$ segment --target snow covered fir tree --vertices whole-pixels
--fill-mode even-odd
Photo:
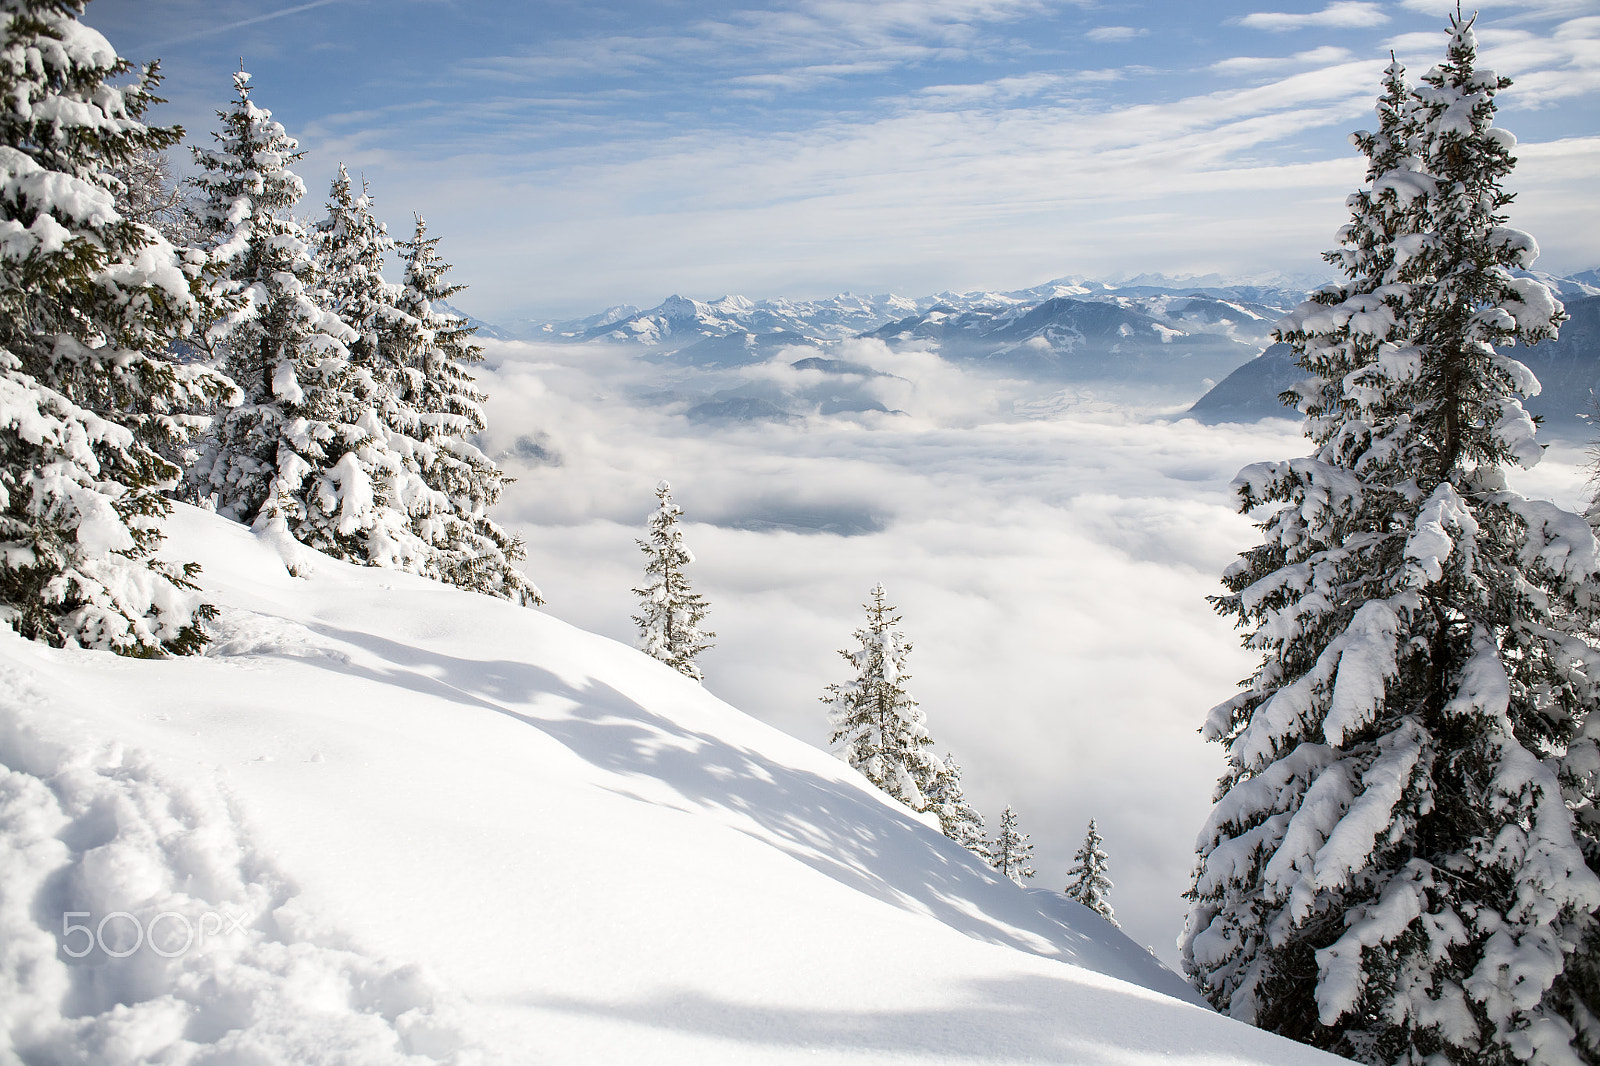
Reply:
[[[155,229],[118,214],[116,169],[177,142],[182,130],[143,125],[158,79],[154,65],[135,71],[100,34],[77,21],[84,5],[58,0],[9,0],[0,7],[0,354],[0,619],[27,638],[146,656],[196,651],[205,643],[201,623],[210,614],[195,594],[196,567],[165,564],[153,559],[170,506],[161,494],[182,472],[167,459],[187,439],[193,412],[232,394],[228,381],[200,368],[179,366],[160,356],[172,341],[191,332],[198,314],[194,275],[181,255]]]
[[[831,728],[830,744],[837,756],[865,776],[872,784],[915,811],[929,809],[930,798],[941,795],[940,777],[947,771],[931,750],[933,743],[920,708],[904,686],[910,677],[905,664],[913,645],[899,627],[901,619],[888,602],[881,582],[872,589],[865,608],[867,625],[853,632],[859,647],[839,652],[854,669],[854,677],[843,684],[830,684],[821,698],[827,706]]]
[[[976,809],[966,800],[961,780],[961,768],[952,755],[947,753],[941,761],[941,768],[936,774],[927,794],[927,810],[937,815],[943,834],[981,857],[986,855],[986,841],[984,820]]]
[[[995,838],[988,845],[988,860],[993,867],[1019,885],[1035,876],[1035,871],[1030,864],[1033,848],[1028,835],[1020,831],[1016,814],[1008,804],[1003,811]]]
[[[1211,712],[1204,733],[1226,747],[1228,764],[1201,839],[1182,956],[1194,982],[1219,1011],[1369,1064],[1564,1064],[1597,1060],[1593,962],[1600,881],[1594,874],[1593,823],[1575,826],[1574,810],[1592,811],[1596,787],[1593,625],[1597,570],[1595,539],[1582,517],[1508,490],[1504,470],[1541,456],[1521,400],[1539,387],[1530,372],[1496,347],[1554,337],[1562,308],[1541,282],[1511,272],[1534,261],[1534,239],[1505,225],[1514,137],[1491,124],[1505,79],[1478,69],[1471,19],[1451,20],[1447,59],[1410,89],[1392,66],[1379,104],[1380,130],[1353,138],[1368,158],[1368,177],[1330,259],[1347,279],[1320,292],[1279,326],[1311,378],[1299,391],[1315,451],[1305,458],[1248,467],[1235,482],[1241,510],[1259,516],[1263,541],[1228,568],[1216,607],[1236,620],[1263,661],[1240,693]]]
[[[323,477],[337,482],[336,498],[325,488],[293,509],[291,527],[297,539],[336,557],[425,574],[430,572],[432,546],[412,529],[412,518],[448,507],[434,496],[420,474],[420,413],[411,405],[405,339],[418,328],[396,305],[400,290],[383,279],[384,255],[395,247],[383,224],[376,219],[365,187],[357,194],[342,163],[331,185],[325,218],[317,225],[314,240],[318,301],[354,332],[347,342],[349,361],[327,395],[340,422],[332,446],[323,450],[324,461],[337,457]]]
[[[640,613],[632,617],[639,629],[638,648],[698,682],[704,679],[695,659],[712,646],[707,639],[716,634],[702,628],[709,607],[701,595],[693,591],[687,576],[687,568],[695,558],[686,546],[679,520],[683,513],[672,501],[669,482],[662,480],[656,487],[657,508],[648,521],[648,538],[635,541],[646,557],[646,583],[632,591],[640,598]]]
[[[501,528],[488,515],[508,480],[501,469],[471,441],[487,427],[483,404],[487,401],[467,367],[482,360],[482,350],[472,343],[473,325],[444,309],[444,302],[465,288],[444,281],[450,267],[436,251],[439,238],[427,236],[425,221],[418,215],[411,241],[399,243],[405,268],[396,307],[405,316],[396,323],[406,335],[397,341],[405,369],[406,397],[419,416],[416,432],[421,477],[435,495],[436,509],[415,514],[412,528],[432,547],[428,573],[452,585],[530,605],[543,603],[539,590],[514,563],[525,555],[521,541]]]
[[[197,210],[207,251],[213,321],[206,335],[218,364],[242,384],[246,402],[223,412],[189,479],[191,497],[228,516],[263,529],[281,528],[301,542],[336,558],[413,572],[524,604],[542,603],[536,588],[514,565],[522,545],[486,516],[505,482],[500,470],[466,438],[483,430],[482,397],[459,364],[475,355],[457,318],[432,310],[431,301],[450,291],[431,241],[406,246],[406,281],[398,286],[383,279],[384,259],[395,247],[363,187],[358,193],[342,164],[330,188],[326,216],[310,234],[291,216],[305,189],[288,165],[300,156],[296,143],[250,97],[249,74],[235,75],[236,98],[212,150],[195,152],[204,173],[194,181],[204,196]]]
[[[240,71],[233,78],[237,98],[228,110],[217,112],[223,126],[212,149],[195,149],[198,224],[202,233],[212,317],[203,339],[213,351],[216,364],[243,389],[243,402],[220,413],[215,430],[190,477],[189,494],[224,515],[247,524],[283,524],[303,540],[310,531],[304,526],[343,508],[346,538],[361,528],[363,479],[353,460],[333,469],[369,432],[349,422],[351,390],[359,384],[346,347],[358,334],[318,301],[319,268],[312,239],[291,213],[305,192],[301,179],[287,167],[302,156],[295,141],[251,99],[250,74]]]
[[[1096,822],[1090,819],[1084,842],[1074,857],[1074,864],[1068,871],[1064,895],[1082,904],[1114,925],[1118,924],[1108,895],[1114,884],[1108,876],[1108,855],[1103,849],[1103,841],[1098,832]]]

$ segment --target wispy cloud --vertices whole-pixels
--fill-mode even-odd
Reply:
[[[1345,135],[1369,123],[1389,40],[1416,73],[1440,59],[1444,36],[1427,20],[1387,3],[1385,28],[1317,31],[1228,57],[1238,34],[1215,34],[1216,17],[1197,12],[1185,25],[1152,22],[1133,46],[1107,45],[1141,63],[1117,65],[1090,33],[1109,34],[1103,7],[1074,12],[1049,2],[836,3],[784,0],[770,9],[736,3],[657,28],[642,20],[588,19],[536,34],[506,35],[502,53],[465,79],[452,58],[410,93],[343,94],[349,114],[320,114],[293,130],[312,152],[301,172],[319,193],[338,160],[371,174],[381,205],[401,218],[418,208],[462,247],[452,252],[482,314],[586,313],[610,302],[652,303],[667,293],[819,296],[834,289],[930,291],[963,285],[1020,286],[1066,272],[1108,273],[1124,269],[1318,269],[1362,168]],[[1525,141],[1516,180],[1530,190],[1512,210],[1564,270],[1591,267],[1600,230],[1590,183],[1573,174],[1573,161],[1532,150],[1538,143],[1595,132],[1592,124],[1527,121],[1530,106],[1565,116],[1600,91],[1594,14],[1543,26],[1480,24],[1484,63],[1515,78],[1502,122]],[[1308,18],[1368,19],[1379,5],[1312,2]],[[483,48],[475,32],[453,56]],[[1186,39],[1188,31],[1214,33],[1211,42]]]
[[[765,95],[778,90],[793,91],[842,80],[846,78],[884,72],[894,65],[888,60],[821,64],[791,68],[782,72],[744,75],[726,79],[727,85]]]
[[[178,43],[229,33],[241,29],[337,3],[347,2],[347,0],[313,0],[305,3],[250,17],[207,26],[203,28],[153,42],[145,46],[150,49],[162,49]]]
[[[1250,28],[1278,32],[1283,32],[1315,27],[1360,28],[1377,26],[1389,22],[1389,16],[1379,4],[1355,0],[1335,0],[1319,12],[1305,13],[1256,12],[1237,19],[1237,24]]]
[[[1069,270],[1138,269],[1151,240],[1188,269],[1260,266],[1260,245],[1270,233],[1277,267],[1297,256],[1311,270],[1342,219],[1342,200],[1361,173],[1342,133],[1369,112],[1382,63],[1371,61],[1297,72],[1270,83],[1164,103],[1114,107],[1070,95],[1073,78],[1041,78],[948,87],[906,98],[899,112],[765,134],[697,129],[615,148],[602,162],[564,152],[524,156],[514,179],[486,155],[445,161],[456,219],[436,218],[437,225],[478,233],[489,215],[499,220],[459,258],[474,265],[474,293],[482,308],[526,304],[531,290],[552,303],[568,303],[567,286],[594,271],[602,257],[611,301],[650,302],[664,296],[648,278],[670,272],[674,286],[708,294],[736,288],[761,296],[778,284],[798,296],[796,274],[820,286],[915,289],[951,272],[973,284],[1028,283]],[[1264,146],[1330,125],[1323,162],[1276,163]],[[1320,214],[1293,206],[1307,189],[1330,189]],[[1138,219],[1180,205],[1189,216],[1183,223]],[[755,260],[739,249],[759,246]]]
[[[1076,72],[1070,75],[1039,72],[1032,74],[1002,78],[980,83],[936,85],[926,87],[918,91],[919,96],[935,102],[939,106],[946,107],[998,101],[1008,101],[1038,96],[1072,83],[1085,80],[1086,72]],[[1109,78],[1096,77],[1091,80],[1110,80],[1120,75],[1112,71]]]
[[[1470,5],[1463,5],[1464,9],[1472,11],[1493,12],[1494,21],[1501,24],[1579,16],[1593,13],[1596,9],[1595,0],[1474,0]],[[1456,13],[1456,0],[1400,0],[1399,6],[1405,9],[1438,16],[1441,20]]]
[[[590,37],[554,42],[523,54],[484,57],[461,64],[465,73],[505,79],[546,80],[583,73],[625,76],[680,67],[687,57],[734,78],[739,86],[772,90],[805,88],[843,77],[882,72],[897,66],[961,58],[1000,44],[988,36],[990,30],[1054,6],[1042,0],[803,0],[791,7],[738,10],[720,18],[698,20],[668,32]]]
[[[1283,57],[1234,57],[1221,60],[1212,64],[1208,69],[1221,74],[1250,74],[1280,69],[1290,66],[1324,66],[1349,61],[1353,55],[1348,49],[1329,45]]]
[[[1089,40],[1102,43],[1122,42],[1131,40],[1148,35],[1148,29],[1141,27],[1115,26],[1102,26],[1089,30],[1084,36]]]
[[[1498,97],[1504,106],[1537,108],[1600,91],[1600,16],[1585,16],[1560,22],[1552,31],[1534,32],[1496,24],[1487,25],[1479,31],[1479,65],[1512,78],[1513,86]],[[1436,61],[1444,35],[1439,32],[1413,32],[1393,37],[1383,43],[1419,74]]]

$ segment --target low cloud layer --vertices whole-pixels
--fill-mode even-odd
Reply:
[[[686,515],[696,586],[710,600],[717,645],[703,660],[709,689],[741,709],[821,747],[827,743],[822,688],[848,676],[837,650],[848,647],[869,587],[882,580],[914,643],[911,685],[937,742],[964,765],[969,795],[992,821],[1009,802],[1033,837],[1040,883],[1059,888],[1089,818],[1097,818],[1110,852],[1118,914],[1129,933],[1172,962],[1195,835],[1207,811],[1221,755],[1196,734],[1207,709],[1229,696],[1254,663],[1206,603],[1224,564],[1253,541],[1249,520],[1234,513],[1226,486],[1245,463],[1303,454],[1306,445],[1292,422],[1206,428],[1140,398],[973,376],[923,354],[901,354],[863,341],[830,354],[893,376],[895,414],[814,415],[786,423],[696,424],[683,415],[707,384],[623,349],[493,344],[483,382],[492,396],[490,445],[517,478],[497,513],[529,543],[528,569],[549,596],[549,613],[622,640],[633,640],[631,587],[641,581],[640,535],[657,479],[668,478]],[[1584,492],[1581,452],[1569,448],[1523,478],[1524,487],[1575,505]],[[797,349],[741,373],[750,378],[790,376]]]

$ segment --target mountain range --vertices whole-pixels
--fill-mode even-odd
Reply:
[[[750,299],[735,294],[705,303],[675,294],[649,310],[621,304],[581,319],[538,323],[513,332],[471,319],[486,337],[637,346],[642,358],[670,367],[712,375],[690,384],[682,375],[672,396],[685,401],[684,414],[696,421],[785,421],[813,413],[889,411],[858,365],[835,349],[852,340],[878,341],[893,351],[930,351],[950,362],[1015,380],[1130,385],[1161,401],[1183,401],[1204,393],[1190,413],[1204,421],[1249,421],[1286,413],[1276,396],[1301,378],[1285,347],[1272,345],[1274,324],[1325,279],[1281,276],[1240,281],[1213,275],[1179,278],[1145,274],[1115,283],[1065,276],[1025,290],[944,292],[918,298],[843,293],[820,300]],[[1587,301],[1600,294],[1600,269],[1564,277],[1538,273],[1574,312],[1559,341],[1528,351],[1525,360],[1545,384],[1545,394],[1528,405],[1556,432],[1581,428],[1591,389],[1600,384],[1600,342]],[[726,378],[728,372],[776,361],[815,372],[800,383]]]
[[[1023,290],[944,292],[914,299],[893,294],[863,296],[846,293],[820,300],[750,299],[735,295],[704,303],[675,294],[649,310],[622,304],[585,318],[541,324],[521,332],[523,339],[638,345],[644,358],[687,369],[722,370],[768,362],[787,348],[817,350],[794,354],[811,369],[836,373],[830,349],[853,339],[880,340],[892,350],[929,350],[952,362],[1026,380],[1138,382],[1193,397],[1270,344],[1271,324],[1305,297],[1307,279],[1275,279],[1231,285],[1216,277],[1176,280],[1144,275],[1122,285],[1069,276]],[[696,418],[779,419],[797,415],[781,398],[737,394],[712,396],[690,412]],[[875,400],[859,407],[849,398],[836,401],[837,410],[883,409]],[[482,335],[505,339],[509,332],[483,323]]]

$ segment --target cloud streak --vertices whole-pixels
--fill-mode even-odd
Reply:
[[[986,31],[1048,9],[1043,0],[932,0],[926,3],[850,0],[806,0],[790,7],[743,9],[717,19],[701,19],[667,32],[586,37],[558,42],[520,54],[489,56],[462,63],[458,69],[465,75],[506,80],[549,81],[580,74],[634,77],[648,72],[671,75],[688,56],[738,85],[793,91],[845,76],[875,74],[900,66],[964,58],[976,50],[1011,47]]]
[[[246,18],[209,26],[202,29],[156,41],[145,46],[150,49],[165,49],[175,44],[228,34],[246,28],[337,3],[345,3],[349,0],[311,0],[309,2]]]
[[[1335,0],[1320,11],[1307,13],[1256,12],[1239,18],[1237,24],[1247,28],[1265,30],[1271,32],[1287,32],[1310,28],[1366,28],[1386,24],[1390,19],[1380,5],[1359,0]]]
[[[1089,31],[1084,35],[1089,40],[1103,43],[1126,42],[1149,34],[1148,29],[1141,27],[1115,26],[1100,26]]]
[[[1402,6],[1382,6],[1383,24],[1322,26],[1292,49],[1244,48],[1256,34],[1195,6],[1123,14],[1107,27],[1105,9],[1034,0],[945,0],[933,4],[788,0],[770,5],[733,2],[674,17],[668,7],[639,12],[585,4],[520,22],[464,5],[440,22],[421,4],[393,27],[467,28],[435,53],[397,53],[386,43],[343,53],[352,66],[380,56],[390,73],[280,103],[290,87],[319,85],[346,64],[315,74],[256,69],[260,105],[272,108],[310,152],[300,170],[317,191],[340,161],[364,171],[396,225],[415,209],[426,213],[454,250],[469,309],[489,320],[575,317],[614,303],[654,304],[667,294],[819,297],[840,289],[925,293],[946,288],[1019,287],[1067,273],[1312,271],[1343,218],[1342,201],[1361,176],[1347,133],[1368,125],[1389,43],[1419,72],[1440,58],[1444,34]],[[1485,62],[1515,77],[1500,121],[1528,146],[1593,135],[1600,78],[1593,14],[1479,24]],[[1586,270],[1600,241],[1592,182],[1554,177],[1554,158],[1527,152],[1516,179],[1531,191],[1513,207],[1514,222],[1557,220],[1540,233],[1547,268]],[[304,59],[296,19],[278,18],[242,32],[265,53]],[[320,40],[331,47],[354,39],[340,27],[378,8],[353,1],[319,9]],[[1316,3],[1306,18],[1369,23],[1375,5]],[[183,100],[183,118],[203,141],[215,101]],[[180,0],[140,0],[177,13],[168,23],[191,30],[200,7]],[[185,93],[174,64],[167,88]],[[132,0],[96,0],[113,12]]]

